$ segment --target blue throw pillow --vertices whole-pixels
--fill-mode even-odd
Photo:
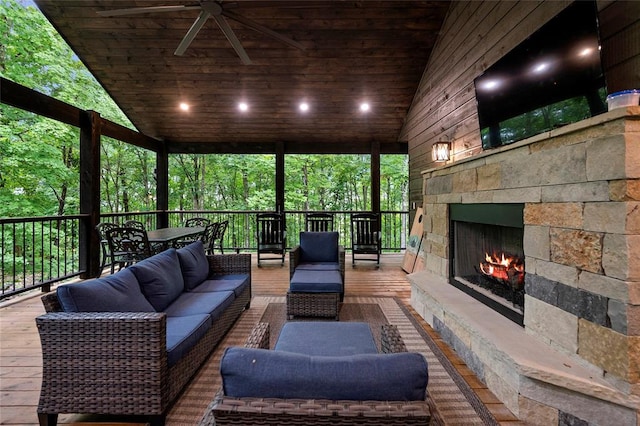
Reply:
[[[175,249],[171,248],[161,253],[146,259],[129,267],[138,280],[142,292],[154,308],[159,312],[164,311],[166,307],[178,297],[184,290],[184,282],[177,254]]]
[[[286,398],[371,401],[421,401],[425,399],[428,379],[428,369],[426,360],[423,355],[413,352],[386,354],[366,354],[347,356],[313,356],[287,352],[238,347],[230,347],[225,350],[221,362],[220,367],[225,395],[232,397]]]
[[[64,312],[156,312],[153,307],[142,293],[137,280],[133,273],[126,269],[115,274],[101,278],[74,284],[60,286],[57,290],[57,296]]]
[[[300,234],[301,262],[338,262],[338,239],[339,235],[338,232],[301,232]]]
[[[196,241],[183,248],[177,250],[177,252],[183,276],[185,289],[188,291],[193,289],[207,279],[209,272],[209,264],[204,249],[203,243],[200,241]]]

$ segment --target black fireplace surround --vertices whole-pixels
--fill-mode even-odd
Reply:
[[[456,287],[518,324],[522,326],[524,321],[525,266],[523,245],[524,225],[523,216],[524,204],[490,204],[449,204],[450,232],[450,265],[449,282]]]

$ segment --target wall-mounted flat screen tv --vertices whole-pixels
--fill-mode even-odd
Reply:
[[[601,63],[596,1],[575,1],[474,80],[483,149],[487,149],[507,144],[608,111],[606,103],[606,85]]]

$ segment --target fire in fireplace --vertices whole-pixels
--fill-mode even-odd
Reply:
[[[502,297],[523,309],[524,305],[524,279],[525,275],[524,262],[519,256],[503,253],[497,254],[485,254],[485,260],[479,263],[479,270],[481,274],[478,278],[477,284],[481,287],[489,290],[493,293]]]
[[[525,268],[523,246],[523,204],[451,204],[450,208],[451,230],[451,267],[450,282],[457,287],[519,324],[523,323],[525,285]]]

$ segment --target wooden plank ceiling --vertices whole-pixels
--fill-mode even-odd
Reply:
[[[97,11],[165,5],[199,5],[198,1],[170,0],[35,0],[38,6],[118,104],[140,132],[167,142],[171,152],[261,152],[272,149],[274,142],[284,142],[292,152],[351,152],[375,142],[393,145],[407,144],[397,139],[449,6],[446,1],[223,1],[223,9],[252,20],[303,45],[305,50],[297,49],[231,19],[226,19],[253,63],[245,66],[211,16],[181,57],[173,53],[200,13],[200,9],[106,17],[98,15]],[[243,114],[236,108],[240,101],[247,101],[250,110]],[[303,100],[309,103],[309,112],[302,114],[297,105]],[[359,104],[366,101],[371,105],[370,113],[361,113]],[[179,110],[180,101],[190,104],[189,112]]]

